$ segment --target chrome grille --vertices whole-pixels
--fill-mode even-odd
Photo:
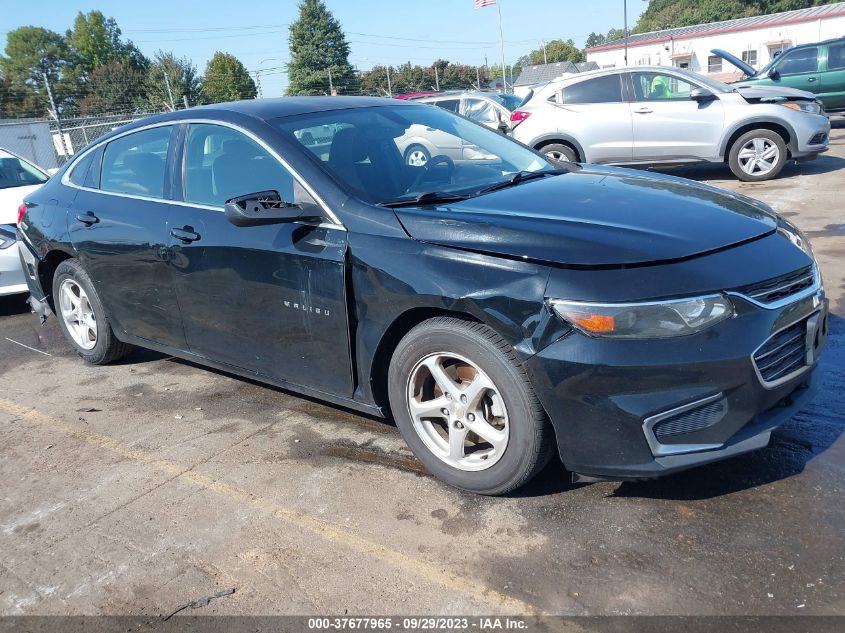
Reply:
[[[808,317],[772,335],[753,355],[753,360],[762,379],[768,383],[777,381],[803,368],[806,364],[807,355],[806,342]]]
[[[719,422],[727,412],[727,401],[723,398],[714,402],[663,420],[654,425],[653,431],[658,441],[663,442],[677,436],[703,430]]]
[[[758,303],[765,305],[771,304],[787,298],[815,285],[816,280],[813,266],[807,266],[796,271],[771,279],[737,289],[739,293]]]

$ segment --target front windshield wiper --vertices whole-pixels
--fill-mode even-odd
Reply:
[[[379,206],[393,208],[453,202],[459,202],[467,199],[471,196],[464,194],[459,194],[436,191],[430,191],[411,198],[402,198],[390,201],[379,203]]]
[[[551,170],[531,171],[525,170],[514,173],[508,180],[499,182],[484,188],[476,192],[476,195],[479,195],[492,192],[511,187],[526,181],[547,176],[561,175],[570,172],[566,169],[553,169]]]

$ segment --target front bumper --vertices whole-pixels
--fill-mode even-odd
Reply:
[[[560,456],[566,467],[579,475],[604,479],[643,479],[656,477],[727,458],[768,445],[770,431],[790,419],[813,398],[816,380],[813,376],[826,330],[827,301],[821,291],[779,309],[762,309],[738,297],[732,298],[738,310],[735,317],[697,335],[675,339],[639,341],[592,338],[574,331],[526,361],[535,389],[555,428]],[[808,365],[776,384],[763,384],[751,357],[764,341],[790,324],[812,319],[817,313],[820,317],[819,339]],[[675,433],[659,441],[654,434],[655,423],[675,417]],[[695,426],[709,410],[708,402],[720,406],[706,426]],[[691,404],[694,417],[685,420],[676,416]]]
[[[20,242],[16,242],[10,246],[0,250],[0,296],[3,296],[28,292],[28,288],[22,267],[19,252]]]
[[[790,141],[790,151],[793,159],[802,159],[813,158],[829,149],[829,137],[831,129],[831,124],[829,118],[823,115],[808,115],[796,116],[792,122],[794,130],[794,137]]]

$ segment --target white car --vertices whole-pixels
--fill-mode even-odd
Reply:
[[[22,158],[7,150],[0,148],[0,296],[29,292],[21,265],[16,237],[16,225],[18,218],[18,210],[26,196],[38,188],[49,179],[47,173]]]

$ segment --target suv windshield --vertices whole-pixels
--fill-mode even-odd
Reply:
[[[50,178],[32,165],[14,156],[0,157],[0,189],[31,185],[39,185],[44,183]]]
[[[434,202],[447,196],[474,195],[519,173],[552,170],[553,166],[541,156],[497,132],[476,124],[443,109],[422,105],[388,105],[377,107],[344,109],[278,118],[270,123],[306,148],[314,158],[352,194],[371,203],[380,204],[417,198]]]

